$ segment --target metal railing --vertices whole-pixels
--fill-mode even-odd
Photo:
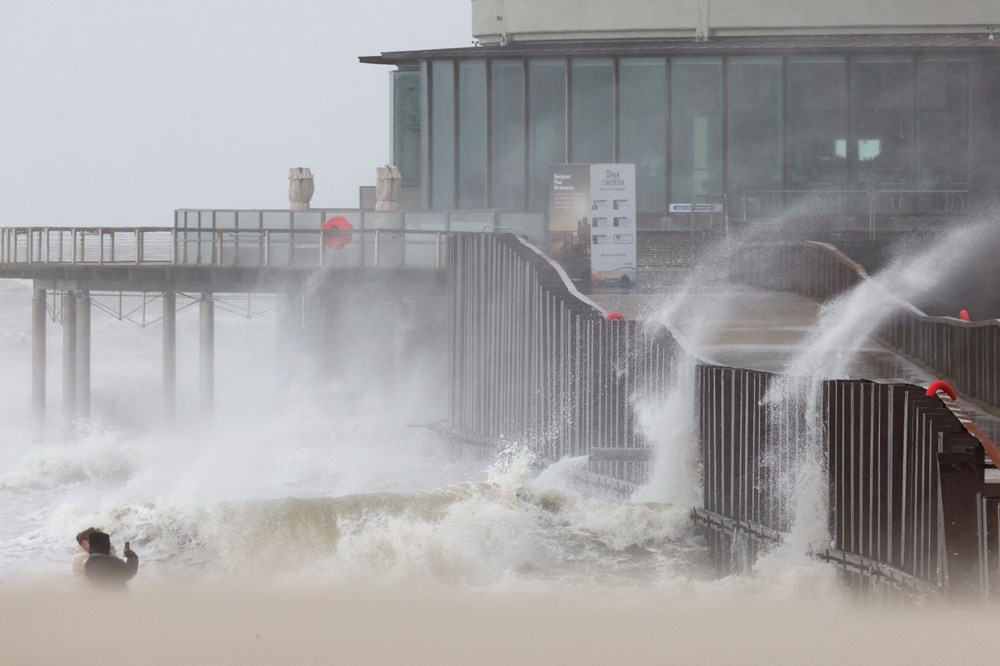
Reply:
[[[462,232],[480,232],[490,229],[501,229],[525,236],[531,241],[539,244],[544,240],[546,228],[546,215],[538,212],[498,210],[384,211],[327,208],[298,211],[283,209],[179,209],[174,211],[174,227],[180,229],[243,231],[283,230],[306,231],[319,230],[324,222],[332,217],[343,217],[355,229],[363,230],[382,229],[399,229],[419,231]]]
[[[298,268],[321,267],[359,268],[415,268],[442,269],[449,237],[458,232],[384,229],[340,230],[230,230],[159,228],[103,229],[43,228],[1,228],[0,233],[0,266],[57,265],[88,266],[195,266],[223,268]]]
[[[873,240],[880,231],[896,231],[913,229],[912,219],[923,217],[953,217],[963,214],[966,208],[967,192],[963,190],[915,190],[893,189],[865,190],[744,190],[740,192],[740,204],[743,223],[752,219],[781,217],[787,215],[807,217],[840,217],[840,226],[827,230],[838,232],[866,232]],[[883,223],[879,230],[879,220]]]
[[[546,460],[601,452],[590,469],[634,484],[646,479],[649,448],[638,428],[632,401],[637,397],[662,395],[672,378],[676,347],[667,330],[651,331],[639,321],[605,321],[598,307],[578,293],[560,267],[531,246],[511,235],[462,235],[449,245],[449,290],[451,321],[452,379],[451,426],[466,437],[491,442],[522,443]]]
[[[814,416],[822,421],[821,455],[825,456],[830,544],[813,544],[813,555],[838,564],[853,582],[869,589],[893,588],[917,593],[936,590],[962,595],[1000,592],[1000,545],[995,541],[1000,527],[1000,483],[986,482],[984,448],[939,397],[926,397],[923,388],[901,384],[880,384],[862,380],[831,380],[822,382],[822,410]],[[703,507],[693,517],[713,529],[712,549],[727,573],[747,550],[751,555],[781,539],[791,526],[792,500],[781,473],[795,463],[804,422],[763,402],[776,377],[764,372],[700,364],[697,373],[703,469]],[[788,407],[792,413],[803,408],[795,398]]]

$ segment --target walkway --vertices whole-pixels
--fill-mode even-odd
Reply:
[[[667,312],[671,313],[669,326],[688,351],[706,362],[778,373],[785,369],[788,363],[804,350],[807,337],[816,325],[820,305],[814,301],[790,292],[770,292],[740,285],[711,284],[695,287],[684,300],[684,307],[668,309],[675,294],[688,287],[676,277],[663,283],[659,293],[593,294],[589,298],[608,311],[619,311],[628,319],[651,319],[664,323]],[[859,342],[848,364],[845,379],[868,379],[881,382],[898,382],[927,386],[938,378],[870,337]],[[957,405],[995,442],[1000,435],[1000,419],[960,399]]]

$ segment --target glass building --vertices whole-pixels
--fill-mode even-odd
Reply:
[[[581,29],[559,34],[559,17],[531,15],[529,2],[525,6],[523,33],[489,35],[479,26],[480,45],[466,48],[384,53],[361,61],[393,66],[393,159],[402,171],[405,186],[419,188],[422,208],[546,210],[551,164],[623,162],[636,164],[640,228],[652,229],[686,228],[691,203],[712,202],[734,220],[780,211],[866,215],[873,205],[895,206],[900,217],[985,205],[1000,192],[1000,44],[987,27],[923,27],[908,33],[882,24],[863,34],[817,34],[823,27],[727,30],[695,19],[691,35],[684,26],[663,25],[663,36],[632,36],[638,29],[619,26],[580,39]],[[474,30],[486,20],[473,2]]]

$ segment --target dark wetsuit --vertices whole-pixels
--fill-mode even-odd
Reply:
[[[138,556],[133,553],[126,556],[126,561],[106,555],[96,554],[91,554],[87,560],[84,568],[87,579],[96,586],[106,588],[124,588],[127,582],[136,575],[139,563]]]

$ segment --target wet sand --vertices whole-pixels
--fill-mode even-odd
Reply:
[[[125,596],[22,587],[0,589],[0,641],[3,663],[10,664],[337,664],[829,664],[862,663],[894,664],[987,663],[995,659],[994,630],[1000,620],[997,606],[952,606],[940,603],[876,608],[807,598],[734,600],[733,594],[655,589],[565,589],[465,591],[447,588],[374,589],[370,587],[344,587],[319,590],[243,590],[203,587],[187,589],[133,589]]]

